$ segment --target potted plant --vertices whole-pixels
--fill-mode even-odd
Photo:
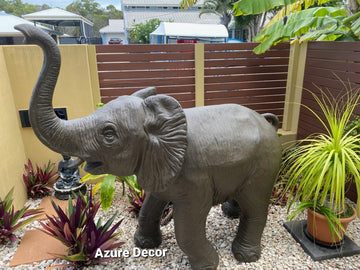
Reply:
[[[352,128],[345,130],[360,99],[359,91],[347,91],[344,95],[336,97],[321,90],[321,97],[309,91],[319,106],[323,115],[319,114],[310,108],[304,105],[307,109],[311,111],[321,123],[325,129],[327,133],[313,134],[304,139],[299,141],[297,145],[290,150],[282,165],[281,172],[287,180],[285,189],[287,194],[294,194],[288,198],[288,211],[296,204],[294,211],[289,217],[290,221],[299,213],[308,209],[308,214],[307,232],[316,240],[327,244],[340,243],[347,225],[341,224],[340,220],[344,215],[351,216],[350,220],[356,218],[356,210],[345,202],[346,185],[348,181],[354,181],[357,193],[360,193],[360,147],[359,143],[360,135],[351,135]],[[325,239],[318,233],[325,230],[316,227],[316,217],[324,217],[330,239]],[[356,203],[359,207],[359,198]]]

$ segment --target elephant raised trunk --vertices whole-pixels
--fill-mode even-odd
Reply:
[[[44,53],[44,60],[41,72],[34,88],[30,102],[29,111],[29,117],[31,125],[36,135],[42,143],[54,151],[62,154],[73,155],[80,152],[78,145],[74,144],[72,138],[74,135],[74,129],[78,129],[81,124],[81,119],[68,121],[58,118],[53,109],[52,100],[55,86],[58,78],[61,62],[60,52],[54,40],[46,33],[33,27],[32,25],[26,24],[16,25],[15,28],[24,34],[26,43],[31,44],[39,45],[42,49]]]

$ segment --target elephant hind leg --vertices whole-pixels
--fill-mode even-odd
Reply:
[[[246,186],[236,198],[237,201],[241,209],[241,214],[237,234],[232,244],[232,252],[237,260],[243,262],[253,262],[258,260],[261,255],[261,238],[263,230],[266,224],[268,210],[268,206],[273,184],[273,181],[270,173],[270,176],[264,177],[263,175],[257,176],[252,179],[252,184]],[[264,184],[260,187],[255,184],[260,182]]]

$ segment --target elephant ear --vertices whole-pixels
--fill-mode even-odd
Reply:
[[[144,105],[146,113],[146,118],[144,124],[144,128],[148,138],[147,146],[143,153],[142,163],[137,174],[139,185],[146,191],[160,192],[166,189],[167,185],[178,176],[181,170],[184,160],[185,153],[187,148],[187,127],[185,115],[183,110],[179,103],[174,98],[164,95],[157,95],[148,97],[144,101]]]
[[[150,96],[155,95],[156,95],[156,88],[154,87],[149,87],[142,89],[135,92],[130,96],[133,96],[138,97],[144,99]]]

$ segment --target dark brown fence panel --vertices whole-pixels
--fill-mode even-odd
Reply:
[[[252,51],[257,44],[253,43],[245,43],[241,44],[205,44],[205,105],[232,103],[240,104],[255,110],[261,113],[270,112],[276,114],[282,123],[285,97],[290,47],[288,43],[281,43],[264,54],[260,55],[256,55]]]
[[[308,46],[305,70],[303,88],[320,95],[321,89],[335,97],[343,94],[348,90],[360,88],[360,44],[357,42],[309,42]],[[302,139],[313,133],[321,132],[325,132],[326,130],[311,112],[303,106],[301,106],[297,138]],[[308,91],[303,91],[301,103],[309,107],[324,118],[319,107],[312,96]],[[359,110],[355,113],[360,114]]]
[[[169,44],[167,45],[104,45],[96,46],[100,87],[102,102],[105,103],[122,95],[128,95],[138,90],[151,86],[155,86],[158,93],[172,96],[178,100],[184,108],[195,106],[195,91],[194,58],[194,44]]]
[[[205,74],[205,105],[236,103],[252,108],[260,113],[269,112],[276,113],[282,122],[289,57],[289,43],[280,44],[263,55],[255,55],[251,50],[257,45],[249,42],[240,44],[204,44]],[[102,100],[105,103],[121,95],[127,95],[146,87],[155,86],[158,93],[171,95],[175,98],[186,108],[195,106],[195,44],[168,44],[164,45],[100,45],[96,47],[100,87]]]

